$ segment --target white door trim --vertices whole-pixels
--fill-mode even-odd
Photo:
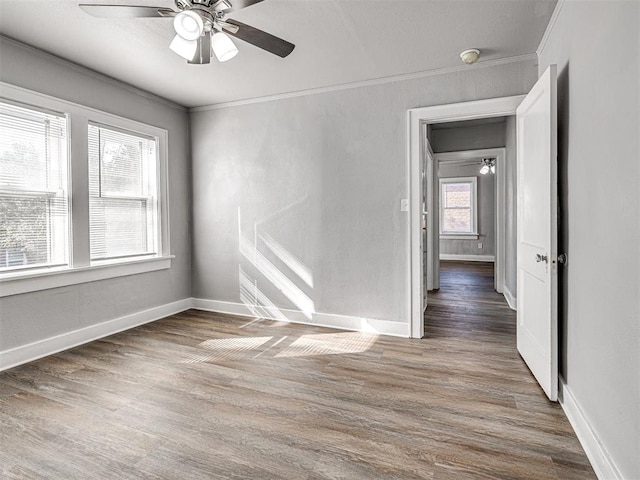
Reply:
[[[506,235],[505,231],[506,205],[505,201],[506,197],[506,179],[505,170],[506,148],[492,148],[490,149],[484,149],[439,153],[434,155],[436,162],[454,162],[474,159],[480,157],[496,157],[496,165],[495,202],[495,232],[496,236],[495,267],[494,287],[498,293],[503,293],[505,277],[505,249]],[[432,256],[434,252],[428,250],[427,253],[429,262],[434,260]],[[439,216],[439,210],[434,212],[434,216]]]
[[[421,338],[424,334],[424,318],[421,309],[422,302],[421,281],[420,277],[422,254],[420,250],[421,221],[420,184],[421,179],[420,170],[420,157],[424,155],[426,142],[426,124],[514,115],[517,107],[524,98],[523,95],[445,105],[409,109],[407,117],[408,125],[408,155],[407,162],[409,193],[409,273],[409,336],[413,338]]]

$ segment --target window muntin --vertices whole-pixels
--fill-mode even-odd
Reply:
[[[477,224],[476,177],[466,177],[464,178],[449,178],[440,180],[440,231],[441,235],[470,235],[477,234]]]
[[[90,215],[90,253],[91,261],[96,261],[147,255],[156,255],[159,251],[158,231],[157,142],[156,138],[101,125],[90,123],[88,128]]]
[[[10,103],[4,100],[0,104],[0,271],[40,267],[63,266],[68,264],[69,254],[69,233],[68,168],[68,144],[67,119],[65,115],[25,105]]]

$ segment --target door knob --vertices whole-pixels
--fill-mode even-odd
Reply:
[[[548,258],[547,255],[536,254],[536,262],[543,262],[543,260],[546,264],[548,262]]]

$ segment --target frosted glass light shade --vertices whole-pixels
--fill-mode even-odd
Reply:
[[[197,50],[198,44],[197,40],[187,40],[180,36],[181,35],[176,35],[172,41],[169,47],[172,51],[189,61],[193,59],[195,55]]]
[[[482,166],[480,170],[480,174],[486,175],[490,170],[490,167],[486,164]]]
[[[222,32],[216,32],[212,37],[211,46],[212,44],[212,49],[216,57],[220,62],[224,62],[229,60],[233,58],[238,52],[237,48],[229,37],[229,36]]]
[[[196,40],[203,33],[204,27],[202,18],[194,11],[187,10],[180,13],[174,17],[173,25],[176,32],[179,36],[186,40]]]

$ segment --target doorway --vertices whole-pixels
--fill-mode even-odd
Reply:
[[[422,257],[423,237],[434,238],[434,208],[427,209],[425,226],[428,235],[422,235],[424,210],[422,204],[433,205],[434,187],[423,179],[433,176],[434,162],[427,135],[430,125],[447,122],[515,115],[517,147],[516,161],[517,177],[516,281],[518,298],[517,307],[516,338],[518,351],[550,400],[556,401],[558,389],[557,354],[557,310],[558,296],[557,285],[558,263],[562,260],[557,251],[557,66],[550,65],[527,95],[412,109],[408,111],[409,235],[409,303],[410,307],[409,334],[412,338],[422,338],[424,334],[424,308],[430,304],[425,293]],[[432,257],[427,267],[434,271],[435,258],[432,249],[426,253]]]
[[[411,264],[409,283],[411,287],[409,292],[411,309],[410,334],[411,338],[421,338],[424,334],[424,309],[429,303],[425,299],[426,282],[429,277],[436,278],[433,274],[439,263],[439,258],[434,256],[435,241],[427,251],[427,255],[431,257],[426,263],[427,275],[424,275],[423,253],[425,239],[434,238],[431,234],[423,235],[423,222],[427,231],[435,232],[436,225],[433,213],[435,209],[434,188],[429,192],[425,184],[434,185],[424,178],[435,180],[435,164],[427,133],[429,125],[457,121],[498,117],[515,115],[516,109],[526,96],[513,96],[465,103],[413,109],[408,111],[409,155],[408,161],[410,194],[409,201],[409,210],[410,266]],[[425,211],[422,205],[426,205],[426,218]]]

